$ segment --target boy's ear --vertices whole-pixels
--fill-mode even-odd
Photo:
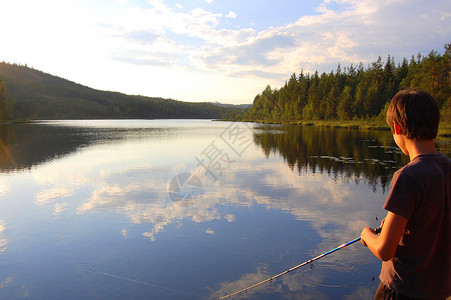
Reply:
[[[400,135],[398,134],[402,134],[402,131],[400,126],[395,121],[394,124],[394,128],[395,134]]]

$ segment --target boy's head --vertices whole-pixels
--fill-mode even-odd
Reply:
[[[398,124],[402,132],[408,139],[425,140],[432,140],[437,136],[440,114],[438,104],[432,96],[425,92],[409,88],[405,88],[396,94],[391,101],[387,112],[386,121],[391,128],[393,133],[395,132],[394,123]]]

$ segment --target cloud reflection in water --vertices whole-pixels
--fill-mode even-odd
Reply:
[[[181,260],[187,266],[183,274],[194,268],[199,275],[200,285],[211,287],[211,295],[220,295],[259,281],[333,248],[358,236],[362,227],[367,225],[378,226],[376,217],[383,217],[382,205],[388,176],[392,170],[370,159],[375,159],[395,167],[399,162],[397,153],[388,153],[389,157],[381,157],[389,144],[354,132],[335,135],[323,130],[319,135],[322,140],[315,140],[316,135],[305,131],[293,132],[277,127],[267,131],[259,129],[249,133],[254,143],[221,174],[217,181],[212,180],[198,164],[195,158],[213,141],[220,141],[219,136],[229,124],[208,122],[167,135],[158,130],[144,130],[140,136],[138,128],[134,128],[130,136],[124,129],[116,139],[108,128],[108,138],[100,143],[81,137],[84,147],[75,147],[73,152],[33,166],[30,170],[6,176],[0,187],[0,197],[12,197],[13,178],[26,179],[27,187],[21,193],[20,202],[30,213],[30,224],[43,220],[53,226],[68,224],[79,230],[95,254],[101,252],[101,260],[109,267],[110,259],[139,270],[146,260],[156,270],[155,259],[163,261]],[[348,281],[358,281],[358,276],[371,280],[358,266],[368,264],[369,253],[356,246],[349,249],[344,249],[316,264],[314,270],[303,270],[275,281],[271,286],[265,286],[255,293],[282,294],[293,298],[302,293],[302,299],[328,298],[332,292],[325,290],[340,287],[337,293],[351,299],[372,293],[366,289],[368,282],[358,284],[359,290],[351,289]],[[182,205],[171,200],[167,192],[168,183],[179,173],[193,173],[201,180],[204,193],[193,205]],[[6,238],[6,229],[0,232],[0,244]],[[196,258],[205,261],[202,266],[197,266]],[[95,135],[89,130],[90,137],[102,135],[100,130]],[[336,148],[343,148],[346,153],[335,152]],[[343,145],[356,145],[351,151]],[[27,201],[31,201],[35,208],[30,208]],[[326,136],[336,140],[325,141]],[[63,242],[71,243],[69,237]]]

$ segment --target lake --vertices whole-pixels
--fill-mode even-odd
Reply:
[[[385,215],[382,208],[394,171],[409,161],[393,143],[391,132],[222,122],[199,120],[86,120],[82,121],[45,121],[22,124],[0,125],[0,299],[215,299],[254,284],[358,237],[364,226],[377,226]],[[231,299],[372,299],[379,283],[380,262],[358,242],[266,284]],[[440,150],[450,156],[450,139],[436,141]]]

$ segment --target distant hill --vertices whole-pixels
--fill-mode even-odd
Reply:
[[[8,94],[13,100],[13,119],[84,119],[127,118],[159,119],[166,118],[209,119],[226,118],[243,112],[246,106],[225,105],[213,103],[199,103],[185,102],[169,99],[139,96],[93,89],[59,77],[54,76],[22,65],[3,63],[0,64],[0,77],[6,84]]]

